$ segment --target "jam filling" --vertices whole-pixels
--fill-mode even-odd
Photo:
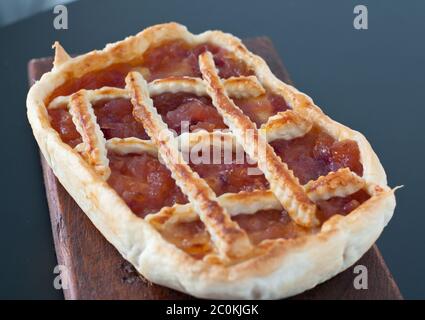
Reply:
[[[253,75],[253,71],[242,61],[237,59],[232,52],[209,43],[201,44],[193,47],[181,40],[175,40],[147,50],[143,57],[144,65],[149,69],[148,81],[171,76],[182,76],[201,77],[201,73],[199,69],[199,65],[198,58],[201,53],[208,51],[212,53],[215,64],[219,72],[219,76],[222,78]]]
[[[323,223],[334,215],[339,214],[344,216],[350,213],[364,202],[370,198],[370,195],[364,190],[359,190],[359,191],[348,196],[344,197],[336,197],[326,200],[322,200],[317,202],[318,211],[317,215],[320,221]]]
[[[161,235],[169,242],[173,244],[193,257],[197,259],[201,259],[207,254],[213,251],[209,234],[206,230],[204,224],[199,220],[188,222],[178,222],[168,227],[168,226],[160,231]]]
[[[304,234],[308,234],[311,230],[299,226],[291,219],[286,211],[274,210],[262,210],[252,214],[240,214],[232,218],[237,222],[241,228],[245,230],[253,244],[257,244],[266,239],[276,239],[280,238],[287,239],[295,238]]]
[[[205,161],[195,164],[191,161],[189,162],[192,169],[198,173],[200,177],[204,179],[217,195],[219,196],[225,193],[237,193],[243,191],[265,190],[269,188],[269,184],[262,173],[258,171],[257,165],[248,163],[246,156],[240,161],[237,158],[235,153],[230,153],[226,160],[224,155],[224,151],[222,151],[220,164],[214,164],[211,157],[207,158]],[[210,156],[214,152],[211,147]],[[255,171],[251,169],[257,169]]]
[[[157,213],[162,207],[171,206],[177,203],[187,203],[187,199],[176,185],[169,170],[154,156],[147,153],[137,154],[120,155],[112,153],[108,155],[110,161],[111,175],[107,181],[137,215],[143,217],[150,213]],[[263,175],[250,175],[247,168],[257,168],[252,164],[236,164],[236,160],[232,160],[231,164],[194,164],[189,162],[191,166],[208,184],[218,196],[228,192],[235,193],[242,191],[251,191],[259,189],[268,189],[268,184]]]
[[[121,88],[125,88],[125,78],[132,69],[134,65],[130,64],[115,64],[104,69],[90,72],[86,74],[79,78],[72,78],[67,81],[62,85],[55,89],[48,99],[47,98],[46,104],[50,103],[55,97],[62,96],[67,96],[72,94],[82,89],[92,90],[101,88],[107,86]]]
[[[361,177],[363,173],[363,168],[360,162],[360,153],[356,142],[352,140],[337,141],[325,132],[321,131],[317,128],[313,128],[312,130],[302,137],[297,138],[290,140],[275,140],[270,143],[275,151],[294,173],[299,180],[301,184],[305,184],[311,180],[316,180],[319,176],[324,176],[341,168],[347,167]]]
[[[171,76],[186,76],[201,77],[198,64],[198,55],[207,50],[212,53],[221,78],[253,75],[252,71],[244,62],[237,60],[233,53],[211,44],[204,44],[193,47],[181,41],[171,41],[150,49],[137,61],[124,64],[117,64],[99,71],[90,72],[78,79],[71,78],[64,84],[56,89],[46,101],[47,104],[56,97],[69,95],[81,89],[96,89],[105,86],[124,87],[127,73],[137,68],[148,81]],[[147,153],[122,155],[109,153],[111,173],[108,182],[124,200],[135,214],[141,217],[157,212],[163,207],[187,203],[187,198],[176,185],[168,169],[154,156]],[[359,175],[363,173],[359,150],[356,142],[350,140],[336,141],[329,135],[315,127],[305,136],[288,141],[282,139],[270,142],[276,152],[289,167],[303,184],[344,167],[348,168]],[[209,131],[226,128],[221,117],[213,106],[209,97],[199,96],[187,93],[164,93],[153,97],[154,105],[168,126],[180,135],[182,121],[187,121],[191,132],[201,129]],[[256,164],[250,164],[246,161],[240,164],[233,153],[231,162],[227,163],[213,164],[189,162],[190,166],[208,183],[218,196],[227,193],[268,189],[269,185],[263,174],[251,174],[250,169],[256,168]],[[287,238],[294,238],[314,231],[305,229],[295,224],[284,210],[264,210],[253,214],[240,214],[233,218],[247,233],[253,243],[258,243],[266,239]],[[133,118],[132,105],[128,99],[115,99],[108,101],[99,101],[93,104],[98,123],[106,139],[132,137],[149,139],[142,125]],[[192,222],[181,222],[168,227],[161,231],[165,238],[195,257],[202,257],[212,250],[209,236],[201,222],[197,220]],[[259,127],[275,114],[290,109],[282,96],[269,92],[256,98],[233,99],[235,103]],[[323,222],[336,214],[347,215],[370,197],[366,191],[361,190],[347,197],[337,197],[317,202],[319,219]],[[65,108],[48,109],[52,126],[60,135],[63,141],[73,147],[82,142],[69,113]]]
[[[211,103],[211,99],[207,97],[201,97],[187,93],[166,93],[153,97],[154,104],[162,118],[167,123],[169,128],[173,130],[180,135],[182,130],[182,123],[186,122],[188,126],[187,129],[191,132],[197,131],[202,129],[211,132],[217,129],[223,129],[227,128],[223,122],[221,117]],[[150,139],[145,131],[142,124],[135,119],[132,113],[133,107],[129,99],[115,99],[109,100],[98,101],[93,104],[93,108],[99,125],[104,135],[105,139],[135,137],[143,140]],[[72,120],[71,116],[65,108],[48,109],[52,125],[60,134],[63,141],[73,147],[82,142],[80,134],[78,133]]]
[[[170,172],[158,159],[158,158],[147,153],[137,154],[120,155],[112,153],[107,155],[110,161],[111,174],[108,182],[113,188],[123,199],[136,215],[143,217],[150,213],[155,213],[165,206],[171,206],[177,203],[183,204],[187,203],[187,199],[177,186],[171,176]]]
[[[279,95],[269,92],[265,94],[255,98],[251,98],[233,99],[234,103],[249,117],[251,121],[255,122],[258,129],[262,124],[266,123],[269,118],[279,112],[282,112],[290,109],[283,97]]]
[[[255,245],[260,244],[263,240],[280,239],[293,239],[304,235],[313,234],[315,230],[302,227],[296,224],[289,216],[285,210],[261,210],[253,214],[246,214],[242,213],[237,215],[232,218],[247,234],[251,242]],[[180,222],[168,226],[160,231],[164,238],[189,254],[198,259],[202,259],[204,256],[212,251],[210,237],[205,227],[200,220],[189,222]],[[370,197],[365,191],[361,190],[345,198],[336,197],[325,201],[320,201],[317,203],[319,210],[319,219],[323,222],[336,214],[346,215],[355,209]]]
[[[129,99],[115,99],[113,100],[96,102],[93,106],[97,121],[104,135],[105,139],[110,139],[115,137],[120,138],[134,137],[145,140],[150,138],[145,131],[143,125],[134,118],[132,113],[133,111],[133,106]]]
[[[62,141],[73,147],[77,145],[82,142],[81,136],[76,129],[71,116],[67,109],[61,108],[55,109],[48,109],[48,113],[50,118],[52,127],[60,134]]]
[[[198,96],[188,93],[164,93],[153,97],[154,105],[158,112],[162,117],[163,121],[167,123],[168,127],[180,134],[182,130],[182,122],[187,122],[188,127],[185,130],[192,132],[203,129],[207,131],[211,132],[215,129],[222,129],[227,128],[224,123],[216,108],[213,106],[210,98],[205,96]]]
[[[93,71],[86,74],[79,78],[74,78],[70,74],[70,79],[56,89],[54,91],[47,100],[46,105],[57,96],[67,96],[82,89],[98,89],[105,86],[125,88],[125,78],[131,70],[136,70],[140,71],[148,82],[156,79],[174,76],[184,76],[201,77],[201,73],[199,69],[198,56],[205,51],[210,51],[213,55],[220,77],[223,78],[254,75],[253,71],[242,61],[236,58],[232,52],[209,43],[201,44],[194,47],[181,40],[174,40],[149,49],[144,53],[142,57],[128,63],[115,64],[101,70]]]

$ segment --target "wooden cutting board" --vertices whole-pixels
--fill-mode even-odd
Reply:
[[[151,283],[139,275],[131,265],[121,257],[115,248],[107,242],[61,185],[58,181],[42,156],[41,160],[56,252],[59,265],[66,265],[69,285],[68,289],[64,290],[65,299],[193,299],[188,295]],[[353,272],[354,266],[330,280],[309,291],[294,297],[291,299],[402,299],[400,292],[377,247],[373,246],[355,265],[361,264],[367,267],[368,273],[368,290],[356,290],[353,285],[354,279],[357,275]],[[281,61],[270,40],[265,37],[244,40],[245,45],[253,52],[264,58],[276,76],[287,83],[292,83]],[[52,58],[32,59],[28,65],[29,81],[31,85],[52,67]]]

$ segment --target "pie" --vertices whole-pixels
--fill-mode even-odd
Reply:
[[[395,206],[394,191],[387,186],[386,176],[378,158],[364,136],[330,119],[313,102],[311,98],[276,78],[262,59],[248,51],[237,37],[218,31],[209,31],[193,36],[183,25],[168,23],[148,28],[134,36],[72,59],[57,42],[53,69],[47,73],[30,89],[27,99],[28,118],[41,151],[61,183],[104,236],[142,275],[151,281],[198,297],[211,298],[273,299],[287,297],[304,291],[332,277],[355,263],[374,243],[392,216]]]

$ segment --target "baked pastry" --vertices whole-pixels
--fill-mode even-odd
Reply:
[[[248,51],[238,38],[218,31],[209,31],[194,36],[182,25],[170,23],[151,27],[122,41],[108,45],[101,51],[94,51],[72,59],[57,42],[53,69],[30,88],[27,100],[28,117],[41,151],[61,183],[104,236],[145,277],[153,282],[203,298],[228,298],[271,299],[291,296],[313,287],[349,267],[370,248],[392,216],[395,205],[394,191],[387,186],[385,173],[377,157],[364,136],[330,119],[304,94],[277,79],[262,59]]]

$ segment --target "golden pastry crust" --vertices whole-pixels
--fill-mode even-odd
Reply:
[[[363,255],[376,240],[392,216],[395,206],[394,191],[388,188],[384,170],[368,142],[362,135],[330,119],[313,102],[309,97],[276,78],[261,58],[249,52],[236,37],[217,31],[208,31],[198,35],[190,34],[185,27],[175,23],[169,23],[151,27],[122,41],[107,45],[102,51],[94,51],[72,59],[56,42],[56,57],[53,70],[45,75],[31,88],[27,98],[28,117],[41,151],[61,183],[104,236],[144,276],[153,282],[203,298],[270,299],[281,298],[297,294],[315,286],[349,267]],[[302,204],[310,202],[302,197],[306,188],[317,197],[325,198],[337,191],[319,184],[323,179],[332,179],[335,187],[344,186],[343,191],[349,193],[364,184],[372,197],[346,216],[336,215],[324,223],[316,233],[288,240],[265,240],[256,247],[252,256],[233,263],[217,263],[213,256],[200,260],[192,257],[165,240],[155,227],[155,222],[162,223],[171,219],[197,219],[198,215],[190,205],[176,205],[142,219],[136,216],[119,196],[105,181],[108,172],[105,168],[105,151],[98,153],[85,146],[80,146],[74,149],[62,141],[59,135],[51,126],[45,102],[52,92],[71,77],[79,77],[91,71],[102,69],[113,64],[131,61],[138,57],[150,47],[172,39],[181,39],[191,44],[210,42],[231,51],[240,59],[245,61],[255,72],[255,78],[239,80],[229,79],[221,84],[214,82],[214,73],[206,84],[192,79],[171,82],[157,80],[145,87],[145,94],[154,90],[159,92],[173,88],[177,91],[192,90],[196,92],[215,91],[215,96],[226,100],[226,95],[240,96],[261,94],[261,88],[269,89],[283,96],[294,111],[277,115],[257,131],[265,130],[267,142],[277,134],[273,131],[276,126],[291,127],[289,138],[300,134],[296,129],[307,131],[312,122],[337,140],[351,139],[357,142],[363,167],[362,181],[344,171],[327,178],[322,177],[299,190]],[[216,201],[228,217],[240,213],[252,213],[264,209],[282,209],[282,204],[293,201],[292,195],[275,189],[248,193],[226,194],[216,198],[210,195],[206,199]],[[143,141],[134,138],[108,140],[106,147],[125,153],[141,150],[156,154],[158,149],[155,143]],[[92,92],[83,91],[70,97],[59,97],[52,101],[51,106],[67,103],[82,108],[87,117],[91,116],[89,103],[85,100]],[[90,127],[87,136],[96,146],[104,139],[97,127]],[[107,88],[101,93],[111,96],[130,96],[129,92],[123,89]],[[208,134],[200,133],[190,138],[194,141]],[[244,143],[243,139],[235,139],[230,135],[233,144]],[[287,169],[284,174],[289,174],[287,181],[296,180]],[[281,165],[277,163],[275,167],[281,178]],[[276,161],[271,152],[266,161]],[[277,178],[273,172],[268,176],[269,181]],[[89,154],[89,161],[77,151]],[[306,210],[311,222],[312,211]],[[217,235],[225,237],[216,227]],[[294,209],[294,217],[300,212]],[[249,83],[241,85],[240,81]]]

